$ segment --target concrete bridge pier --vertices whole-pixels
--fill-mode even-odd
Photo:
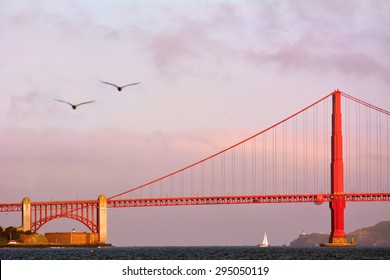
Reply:
[[[24,197],[22,201],[22,227],[23,231],[27,231],[31,230],[31,202],[29,198],[28,197]]]
[[[98,198],[97,220],[98,230],[99,239],[99,243],[103,244],[107,243],[107,198],[105,195],[101,194]]]

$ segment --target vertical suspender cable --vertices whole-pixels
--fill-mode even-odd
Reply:
[[[326,183],[327,171],[326,173],[327,167],[327,163],[326,158],[327,160],[326,147],[327,143],[326,139],[328,134],[327,127],[328,112],[327,110],[328,104],[329,103],[325,102],[323,112],[323,157],[323,172],[322,177],[323,175],[323,181],[322,192],[324,192],[326,188]]]
[[[267,133],[264,133],[264,144],[263,149],[264,147],[264,153],[263,176],[263,194],[266,194],[267,192]]]
[[[303,175],[304,185],[304,194],[307,194],[307,119],[306,112],[307,111],[303,112],[303,139],[304,144],[303,151],[303,169],[304,177]]]
[[[235,193],[235,174],[236,176],[235,171],[235,148],[232,148],[231,153],[232,151],[232,172],[231,170],[232,174],[232,192]]]
[[[276,194],[276,126],[273,130],[273,162],[273,194]]]
[[[317,151],[319,147],[318,146],[317,133],[318,135],[317,126],[317,115],[318,109],[316,104],[313,108],[314,122],[313,120],[314,130],[313,149],[314,150],[313,157],[313,163],[314,168],[313,172],[314,176],[314,193],[318,193],[318,183],[317,176],[318,178],[317,170],[318,172],[317,167],[318,155]]]
[[[386,131],[386,135],[387,135],[386,139],[387,139],[386,143],[387,157],[387,165],[386,163],[387,170],[386,175],[387,179],[386,181],[387,191],[390,191],[388,188],[390,187],[390,163],[389,165],[390,158],[389,141],[389,116],[387,116],[386,119],[387,126]]]
[[[215,196],[215,161],[214,163],[215,159],[214,157],[212,158],[211,159],[211,196]]]
[[[286,138],[285,140],[286,134],[286,123],[283,123],[282,129],[283,127],[282,140],[282,156],[283,174],[282,182],[283,184],[283,194],[286,194],[286,159],[285,160],[286,152],[285,146],[286,144]]]
[[[368,145],[369,151],[368,155],[369,171],[368,173],[369,177],[369,191],[371,194],[372,190],[372,149],[373,151],[372,146],[371,139],[372,141],[371,122],[371,110],[368,110],[368,131],[369,129],[368,136]]]
[[[257,139],[256,137],[251,140],[252,142],[252,194],[254,195],[257,193],[256,188],[256,173],[257,169],[256,158],[257,155],[256,150],[256,139]]]
[[[242,189],[241,187],[242,195],[246,194],[245,193],[245,176],[246,178],[245,169],[245,143],[246,145],[245,141],[241,146],[242,162],[241,161],[242,169],[241,167],[242,179],[241,177]]]
[[[361,110],[360,105],[359,103],[358,110],[358,119],[357,126],[358,134],[357,138],[358,144],[357,143],[358,149],[357,157],[358,167],[357,173],[358,175],[358,191],[360,194],[361,190],[361,184],[362,186],[361,176],[362,172],[361,167],[361,129]]]
[[[376,190],[375,190],[377,193],[380,185],[379,172],[379,161],[380,153],[379,155],[380,146],[379,129],[379,112],[376,112],[376,148]]]
[[[292,186],[291,184],[292,189],[292,193],[295,194],[297,193],[297,118],[299,117],[295,117],[293,121],[292,128],[292,140],[293,138],[292,147],[293,152],[292,161]]]
[[[226,195],[226,190],[225,173],[225,154],[223,154],[225,153],[221,154],[221,170],[222,186],[222,195]]]
[[[346,132],[345,137],[345,141],[342,142],[347,143],[346,149],[346,175],[345,192],[349,192],[350,190],[351,185],[350,176],[350,162],[351,164],[350,157],[350,145],[351,147],[350,138],[350,101],[351,100],[347,99],[342,103],[345,103],[346,111],[346,123],[344,131]]]

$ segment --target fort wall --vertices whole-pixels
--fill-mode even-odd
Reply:
[[[97,233],[75,232],[52,232],[48,233],[45,233],[45,236],[50,244],[77,245],[81,245],[98,244],[99,240],[97,239],[99,238]]]

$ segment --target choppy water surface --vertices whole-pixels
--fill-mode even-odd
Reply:
[[[17,260],[33,260],[37,259],[48,260],[73,260],[77,259],[84,260],[151,260],[174,260],[178,259],[185,260],[191,259],[224,260],[230,259],[237,260],[251,260],[255,259],[272,260],[319,260],[336,259],[361,260],[390,259],[390,248],[309,248],[275,247],[263,248],[253,247],[110,247],[106,248],[6,248],[0,248],[0,260],[10,259]]]

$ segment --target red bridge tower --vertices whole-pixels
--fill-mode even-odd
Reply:
[[[332,107],[333,111],[332,116],[332,131],[331,142],[332,146],[331,157],[331,193],[334,198],[329,204],[331,211],[331,231],[329,241],[329,243],[322,244],[322,246],[332,246],[339,247],[354,246],[354,241],[348,243],[344,229],[344,212],[346,204],[344,193],[344,174],[343,159],[342,126],[341,101],[341,94],[339,90],[333,92],[332,101]]]

